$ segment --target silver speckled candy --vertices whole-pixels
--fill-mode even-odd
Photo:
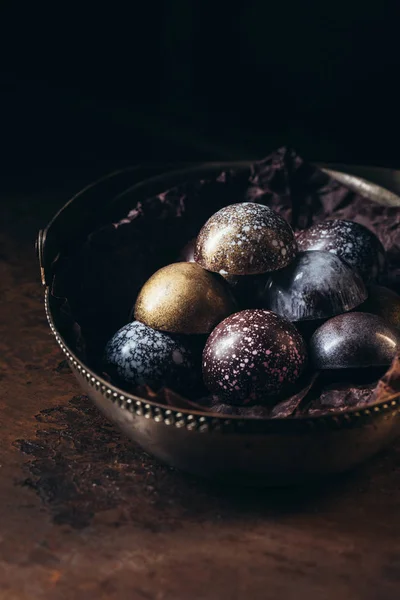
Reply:
[[[278,315],[267,310],[249,309],[232,315],[224,320],[215,328],[209,337],[203,352],[202,368],[204,381],[209,390],[228,403],[241,405],[268,402],[268,396],[279,393],[286,384],[294,383],[300,376],[305,366],[307,358],[306,346],[301,336],[293,325]]]
[[[271,209],[261,204],[245,202],[226,206],[213,215],[202,228],[197,239],[194,256],[196,262],[206,269],[224,275],[253,275],[277,270],[283,268],[291,262],[297,253],[297,243],[290,225],[279,215]]]
[[[368,313],[354,312],[337,316],[325,322],[313,335],[310,342],[310,356],[315,369],[355,369],[373,367],[388,366],[392,361],[400,347],[400,332],[386,323],[381,317]]]
[[[334,254],[324,251],[301,252],[287,268],[272,274],[266,285],[259,292],[258,303],[292,321],[311,320],[327,318],[352,310],[366,299],[367,291],[361,276],[346,263]]]
[[[154,330],[144,324],[134,320],[120,329],[106,345],[104,356],[104,369],[119,383],[134,387],[140,385],[147,385],[155,391],[164,386],[182,393],[189,391],[196,382],[197,375],[194,367],[192,352],[179,340],[166,333]]]
[[[379,239],[368,229],[362,225],[352,221],[337,219],[332,219],[317,224],[299,234],[297,240],[300,251],[313,251],[317,250],[328,251],[335,254],[344,260],[361,274],[365,282],[376,280],[385,269],[385,251]]]

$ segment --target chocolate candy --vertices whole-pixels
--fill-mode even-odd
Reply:
[[[195,363],[191,349],[183,341],[163,332],[156,331],[142,323],[135,321],[121,328],[106,345],[104,356],[104,369],[116,383],[133,388],[140,385],[147,385],[155,391],[162,387],[168,387],[180,393],[188,393],[192,390],[199,378],[195,367]]]
[[[316,369],[324,370],[339,369],[354,369],[387,366],[391,363],[400,347],[400,332],[386,323],[381,317],[369,313],[353,312],[337,316],[325,322],[313,335],[310,342],[310,355],[312,363]]]
[[[236,304],[228,284],[218,275],[206,271],[195,263],[183,262],[169,265],[159,270],[149,278],[139,293],[135,306],[134,313],[135,319],[144,323],[153,329],[182,334],[203,334],[208,333],[222,320],[236,310]]]
[[[321,222],[302,232],[298,235],[297,240],[300,251],[312,251],[317,250],[328,251],[337,255],[358,271],[366,282],[377,280],[385,268],[385,251],[379,239],[367,228],[356,222],[338,219]]]
[[[203,352],[202,368],[204,381],[209,390],[220,397],[223,402],[242,405],[249,404],[260,404],[270,401],[269,396],[280,393],[285,386],[296,381],[305,367],[307,356],[306,346],[301,336],[292,324],[278,315],[268,310],[248,309],[232,315],[220,323],[213,331],[209,337]]]
[[[368,299],[357,309],[363,312],[367,312],[375,314],[383,318],[387,323],[400,329],[400,296],[392,290],[382,286],[372,285],[368,287]]]
[[[256,291],[260,286],[262,281],[266,282],[268,274],[254,275],[231,275],[223,271],[220,274],[229,285],[238,304],[238,309],[242,309],[250,307],[254,307],[254,300]],[[183,247],[179,254],[179,261],[194,262],[194,251],[196,242],[196,238],[193,238]]]
[[[367,290],[360,275],[337,256],[329,252],[319,251],[299,253],[293,262],[286,268],[271,275],[266,285],[260,290],[257,301],[260,305],[277,313],[294,322],[304,320],[311,320],[327,318],[353,309],[362,303],[367,297]]]
[[[224,275],[251,275],[274,271],[282,268],[289,264],[295,256],[297,251],[297,244],[291,227],[282,217],[266,206],[259,204],[246,202],[226,206],[213,215],[202,228],[197,239],[194,256],[196,262],[206,269]]]

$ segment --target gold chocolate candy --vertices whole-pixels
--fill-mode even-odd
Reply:
[[[159,270],[149,278],[142,288],[137,299],[134,312],[135,319],[154,329],[179,334],[205,334],[210,332],[218,323],[237,310],[236,304],[228,285],[221,277],[205,270],[196,263],[181,262],[169,265]]]

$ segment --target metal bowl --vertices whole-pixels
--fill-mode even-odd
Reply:
[[[87,187],[67,203],[38,235],[37,246],[42,282],[45,288],[45,307],[50,328],[67,359],[81,387],[101,411],[147,451],[169,465],[194,474],[247,485],[287,485],[348,470],[370,457],[394,440],[400,433],[400,396],[363,409],[312,417],[275,419],[255,419],[167,407],[127,393],[110,384],[88,368],[71,350],[57,329],[57,306],[49,291],[53,276],[53,266],[67,241],[86,234],[95,228],[98,203],[115,203],[124,199],[124,192],[129,188],[131,202],[161,192],[178,183],[193,178],[199,178],[226,168],[249,167],[250,162],[199,164],[166,173],[166,166],[140,169],[128,169],[116,172]],[[400,197],[378,185],[337,168],[326,171],[349,187],[382,204],[400,205]],[[384,181],[385,169],[379,169],[379,182]],[[371,178],[376,175],[377,169],[371,171]],[[386,171],[388,178],[392,182],[392,175]]]

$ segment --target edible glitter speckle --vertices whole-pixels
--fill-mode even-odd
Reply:
[[[142,323],[135,321],[121,328],[108,343],[105,349],[104,360],[104,370],[119,383],[133,388],[140,385],[147,385],[155,391],[164,386],[181,393],[190,391],[198,379],[191,350],[179,340],[166,333],[154,330]]]
[[[377,280],[385,268],[385,251],[379,239],[367,228],[356,222],[338,219],[333,219],[319,223],[300,233],[297,239],[300,251],[328,251],[337,255],[358,271],[366,282]]]
[[[283,268],[291,262],[296,255],[297,247],[293,232],[289,224],[279,215],[267,206],[254,203],[237,203],[223,208],[213,215],[206,223],[201,230],[196,243],[194,258],[200,265],[208,270],[219,273],[223,271],[232,275],[250,275],[268,272]]]
[[[225,403],[240,404],[262,403],[268,400],[268,396],[278,394],[286,384],[293,384],[301,374],[305,366],[307,358],[306,346],[300,334],[292,324],[278,315],[268,310],[250,309],[232,315],[220,323],[209,336],[203,354],[203,361],[202,365],[204,382],[211,392],[223,398]]]

